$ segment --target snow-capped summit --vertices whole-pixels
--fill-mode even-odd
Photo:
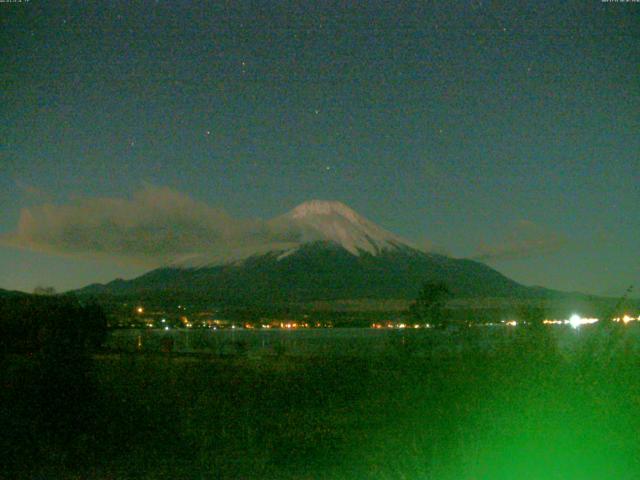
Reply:
[[[288,213],[274,220],[274,224],[289,224],[290,229],[297,232],[301,243],[316,241],[327,241],[336,243],[354,255],[359,255],[362,251],[374,254],[386,249],[395,249],[402,245],[408,246],[409,242],[385,230],[363,217],[341,202],[331,201],[312,200],[298,206]]]
[[[324,215],[337,214],[345,217],[354,222],[359,221],[362,217],[349,207],[343,203],[338,201],[327,201],[314,199],[303,203],[291,210],[290,215],[295,218],[302,218],[313,215]]]
[[[298,251],[302,246],[315,242],[327,242],[345,249],[351,254],[357,256],[364,252],[375,255],[383,251],[412,246],[409,242],[385,230],[360,215],[345,204],[335,201],[312,200],[301,204],[289,212],[268,221],[257,221],[241,237],[241,241],[234,237],[215,242],[212,246],[175,259],[169,266],[176,268],[204,268],[219,265],[237,264],[251,257],[275,253],[278,261]]]

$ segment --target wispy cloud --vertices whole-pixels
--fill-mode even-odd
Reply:
[[[426,238],[422,238],[412,244],[415,246],[415,247],[427,253],[437,254],[442,255],[448,256],[452,256],[451,251],[443,245],[434,242]]]
[[[566,246],[568,242],[564,235],[554,232],[531,221],[525,220],[521,220],[515,226],[505,239],[497,243],[493,244],[482,243],[478,246],[476,255],[472,258],[483,261],[513,260],[538,256],[554,253],[560,250]]]
[[[33,185],[23,182],[19,180],[15,180],[16,185],[26,199],[43,202],[50,200],[50,195],[43,190]]]
[[[0,236],[0,244],[38,251],[96,258],[120,258],[149,266],[156,266],[204,252],[214,252],[221,258],[256,245],[286,245],[295,240],[296,234],[284,226],[277,228],[265,221],[233,218],[223,210],[195,200],[186,194],[167,188],[145,184],[132,198],[79,198],[66,205],[43,204],[25,208],[21,212],[17,228],[14,232]]]

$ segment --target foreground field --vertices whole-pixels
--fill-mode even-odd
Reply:
[[[151,354],[106,354],[76,361],[85,366],[77,372],[61,371],[57,364],[44,369],[40,359],[11,356],[3,358],[1,420],[3,460],[2,475],[7,478],[276,479],[636,479],[640,470],[639,418],[640,382],[636,337],[622,327],[609,330],[586,328],[578,332],[573,350],[559,349],[548,328],[528,330],[523,329],[489,351],[476,347],[468,338],[464,349],[444,355],[417,355],[409,343],[392,339],[383,353],[372,356],[262,356],[205,357]]]

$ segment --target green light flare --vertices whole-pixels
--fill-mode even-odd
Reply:
[[[640,405],[640,381],[637,376],[638,360],[627,342],[634,342],[630,336],[612,339],[613,333],[602,337],[598,331],[586,330],[577,339],[575,355],[563,355],[535,336],[523,337],[522,342],[492,356],[483,358],[463,355],[429,372],[430,379],[415,386],[415,391],[405,396],[407,402],[414,402],[410,412],[403,408],[397,421],[402,427],[380,435],[375,444],[368,445],[367,462],[374,464],[381,478],[391,478],[452,480],[563,479],[571,480],[636,479],[640,470],[640,444],[637,440],[640,429],[640,420],[635,413]]]

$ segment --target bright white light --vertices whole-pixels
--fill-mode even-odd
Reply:
[[[570,325],[575,329],[577,329],[581,324],[581,320],[582,320],[579,315],[575,314],[571,316],[569,320]]]
[[[165,326],[164,329],[165,330],[169,330],[169,326]]]
[[[573,314],[569,319],[568,323],[575,329],[582,325],[591,324],[598,322],[598,318],[583,318],[576,314]]]
[[[515,326],[513,327],[517,326],[517,321],[513,320],[511,321],[507,321],[506,324],[508,326]]]

